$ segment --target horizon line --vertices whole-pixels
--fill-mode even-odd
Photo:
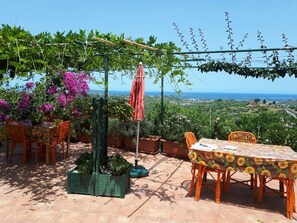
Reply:
[[[258,94],[275,95],[297,95],[297,93],[281,93],[263,92],[210,92],[204,91],[206,92],[194,91],[182,91],[180,94],[184,94],[191,93],[189,94],[196,93],[202,93],[221,94]],[[110,93],[110,91],[117,92],[130,92],[130,90],[109,90]],[[164,93],[173,93],[178,95],[179,93],[178,93],[174,91],[164,91]],[[161,91],[155,90],[149,90],[144,92],[156,92],[161,93]],[[100,91],[104,92],[104,90],[101,90],[91,89],[88,91]]]

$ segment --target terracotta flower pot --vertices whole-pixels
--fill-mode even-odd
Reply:
[[[138,151],[143,153],[152,154],[156,154],[160,151],[159,150],[160,137],[156,136],[152,136],[148,138],[140,138],[139,140],[139,144]],[[128,137],[126,137],[125,140],[125,147],[130,151],[136,151],[136,138]]]
[[[112,146],[118,148],[124,148],[125,146],[125,141],[123,136],[118,134],[112,133],[110,134],[108,134],[108,146]]]
[[[164,140],[166,139],[161,139],[161,140],[163,147],[162,154],[166,155],[167,156],[171,156],[186,159],[188,159],[188,151],[186,146],[182,144],[177,143],[172,141]]]

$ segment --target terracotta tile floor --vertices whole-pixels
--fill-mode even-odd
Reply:
[[[91,149],[90,144],[71,144],[70,158],[63,160],[59,159],[56,166],[44,164],[43,160],[35,163],[33,157],[28,164],[21,164],[21,155],[16,155],[10,164],[4,157],[4,149],[0,149],[0,223],[50,223],[115,222],[139,222],[143,223],[170,222],[221,222],[261,222],[295,222],[297,218],[296,213],[293,220],[288,220],[285,216],[285,200],[276,195],[266,195],[261,205],[254,200],[250,189],[241,185],[232,185],[230,194],[226,195],[222,194],[220,204],[214,203],[214,191],[207,189],[202,190],[202,196],[199,202],[195,201],[193,196],[186,197],[191,177],[190,170],[190,162],[175,158],[164,156],[160,154],[154,155],[140,154],[139,163],[149,169],[150,173],[147,177],[131,179],[131,187],[124,198],[98,197],[86,195],[66,194],[66,171],[74,167],[74,160],[80,153]],[[114,148],[109,148],[109,152],[116,151],[122,152],[128,160],[134,163],[134,153],[118,150]],[[247,176],[244,174],[239,174],[243,178]]]

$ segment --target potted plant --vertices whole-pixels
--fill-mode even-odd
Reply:
[[[120,120],[121,121],[128,121],[132,119],[133,113],[133,109],[125,98],[111,98],[108,102],[108,114],[110,118],[116,118]]]
[[[92,139],[92,124],[91,126],[92,119],[91,115],[93,110],[92,105],[92,97],[86,96],[78,96],[72,104],[71,112],[71,116],[70,119],[73,124],[75,134],[78,141],[86,143],[91,143]]]
[[[132,168],[132,164],[127,161],[123,156],[117,153],[110,156],[104,161],[100,167],[100,173],[94,173],[93,170],[94,164],[93,157],[92,153],[87,152],[82,154],[75,162],[76,168],[71,170],[67,172],[67,192],[72,193],[92,195],[99,196],[97,195],[107,196],[111,196],[124,198],[126,192],[130,187],[130,169]]]
[[[132,168],[132,164],[130,163],[119,154],[114,154],[109,157],[107,151],[105,128],[107,123],[102,121],[107,121],[102,117],[106,117],[106,110],[104,110],[104,105],[108,100],[102,98],[93,100],[93,109],[94,107],[92,127],[93,133],[97,137],[93,139],[92,148],[93,146],[93,154],[83,156],[82,160],[75,162],[78,164],[87,162],[89,167],[91,164],[93,171],[90,175],[90,171],[86,173],[78,172],[79,168],[67,172],[67,189],[68,193],[82,193],[87,194],[109,196],[124,197],[127,190],[130,186],[130,169]],[[91,168],[85,168],[89,170]]]
[[[125,147],[124,142],[124,137],[128,128],[126,126],[128,121],[132,119],[133,110],[127,101],[127,99],[114,97],[109,100],[108,105],[108,114],[109,118],[108,131],[108,145],[113,146],[119,148],[123,148]]]
[[[165,155],[178,157],[183,158],[188,158],[188,152],[185,144],[184,133],[191,130],[190,120],[184,115],[173,115],[168,117],[164,120],[164,124],[161,126],[162,136],[161,143],[162,141],[162,153]]]
[[[139,144],[138,151],[141,152],[151,154],[157,154],[159,151],[159,147],[160,137],[155,135],[156,129],[155,131],[155,126],[152,121],[146,120],[144,120],[140,122],[139,136]],[[125,140],[125,146],[128,150],[133,151],[137,150],[136,149],[137,133],[137,122],[133,121],[131,121],[127,123],[126,122]]]
[[[117,118],[109,118],[108,129],[108,144],[109,146],[113,146],[119,148],[124,148],[125,146],[125,137],[124,139],[125,126],[124,121],[121,121]]]

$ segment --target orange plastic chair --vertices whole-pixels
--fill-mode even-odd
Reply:
[[[272,193],[276,193],[280,195],[280,197],[285,198],[285,194],[286,196],[286,207],[287,217],[291,220],[293,216],[293,212],[296,212],[296,206],[295,197],[294,184],[293,180],[287,179],[288,178],[275,177],[271,177],[260,175],[259,174],[259,179],[260,183],[258,197],[258,202],[262,202],[264,194],[264,192],[269,193],[265,191],[265,189],[269,189]],[[278,180],[279,182],[279,190],[272,188],[267,185],[271,180]],[[284,186],[286,186],[286,191],[284,190]]]
[[[209,167],[206,167],[204,173],[202,186],[206,187],[210,187],[210,188],[215,190],[215,199],[216,203],[220,203],[220,193],[221,173],[223,177],[223,183],[225,180],[225,171],[223,170],[216,170]],[[198,173],[196,175],[196,169],[198,172],[199,167],[199,165],[195,162],[197,161],[191,161],[192,163],[191,171],[192,175],[191,183],[188,195],[191,195],[193,190],[196,179],[198,175]],[[184,135],[186,142],[188,150],[188,151],[192,150],[190,148],[193,144],[197,142],[196,135],[192,132],[186,132]],[[211,176],[214,181],[214,185],[206,183],[207,173]],[[200,191],[196,190],[195,199],[198,200],[200,199]],[[212,173],[217,173],[216,178]]]
[[[51,143],[50,148],[51,159],[53,164],[56,164],[56,148],[59,144],[61,146],[63,154],[63,159],[65,159],[65,149],[64,142],[66,139],[70,131],[71,123],[70,121],[64,121],[58,125],[56,129],[56,135],[50,143]]]
[[[188,195],[191,195],[194,187],[196,175],[196,169],[198,172],[198,166],[196,162],[192,161],[191,172],[192,176],[191,183],[189,190]],[[186,142],[188,150],[189,151],[190,151],[191,144],[192,146],[197,140],[195,134],[192,132],[186,132],[184,135]]]
[[[14,154],[15,147],[17,144],[21,144],[25,146],[25,150],[24,151],[22,160],[23,162],[27,162],[27,159],[30,154],[31,150],[31,141],[30,137],[26,136],[23,123],[20,122],[15,120],[7,120],[5,124],[8,133],[9,133],[11,141],[12,141],[12,147],[10,155],[10,163],[12,160],[12,158]]]
[[[257,141],[256,137],[253,133],[244,131],[232,131],[228,136],[228,141],[244,142],[249,143],[256,143]],[[249,185],[253,190],[254,186],[254,182],[255,184],[257,183],[257,179],[255,175],[254,177],[254,174],[251,174],[250,180],[239,180],[235,178],[232,178],[232,176],[239,171],[235,171],[231,174],[230,170],[229,172],[228,170],[226,180],[226,184],[225,189],[226,187],[226,192],[229,192],[230,188],[231,179],[232,179],[234,183],[240,183],[245,185]]]
[[[256,143],[257,141],[256,137],[253,133],[249,132],[241,131],[235,131],[231,132],[228,136],[228,141],[244,142],[249,143]]]

